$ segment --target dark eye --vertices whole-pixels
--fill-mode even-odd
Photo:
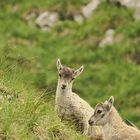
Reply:
[[[59,78],[60,77],[63,75],[59,74]]]
[[[102,110],[97,110],[97,113],[100,114],[102,113]]]

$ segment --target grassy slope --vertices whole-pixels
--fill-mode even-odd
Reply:
[[[2,136],[11,139],[37,139],[37,137],[52,139],[53,135],[56,134],[60,136],[63,135],[66,137],[73,136],[73,139],[80,139],[80,136],[71,134],[76,133],[71,129],[65,127],[60,121],[53,110],[54,104],[53,106],[57,77],[55,64],[57,57],[61,58],[63,63],[72,67],[77,68],[84,63],[85,69],[82,75],[75,81],[74,90],[78,93],[93,106],[100,101],[103,101],[111,95],[114,95],[116,100],[115,104],[124,118],[128,118],[140,128],[139,113],[140,115],[140,100],[139,102],[140,94],[140,67],[138,63],[138,55],[140,52],[139,46],[140,40],[140,26],[139,22],[134,21],[132,17],[133,11],[111,5],[104,3],[97,9],[91,18],[87,20],[81,25],[67,20],[60,23],[49,32],[42,32],[33,25],[32,27],[22,20],[22,16],[33,9],[41,11],[48,8],[62,11],[62,7],[65,7],[66,13],[73,12],[73,11],[77,12],[81,4],[85,4],[88,0],[81,0],[76,2],[72,0],[68,3],[64,0],[63,1],[55,0],[40,0],[38,4],[38,0],[21,1],[15,0],[9,1],[3,0],[0,4],[1,6],[0,19],[0,49],[0,62],[1,66],[0,71],[1,83],[5,85],[13,96],[13,94],[19,94],[19,99],[14,98],[9,102],[4,92],[2,95],[0,113],[0,127],[2,132]],[[110,28],[116,29],[116,41],[113,45],[102,48],[98,48],[98,42],[102,39],[105,31]],[[62,134],[58,133],[60,129]],[[45,88],[45,92],[41,91]]]

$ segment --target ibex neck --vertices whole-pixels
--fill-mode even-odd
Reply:
[[[63,90],[60,85],[58,81],[58,83],[56,92],[56,96],[55,103],[57,106],[64,103],[64,105],[67,100],[67,98],[69,98],[72,94],[72,84],[71,87],[68,88],[67,86],[67,89]]]
[[[59,85],[59,81],[58,81],[56,94],[60,94],[58,95],[62,94],[62,96],[69,96],[72,92],[72,84],[71,84],[67,87],[65,88],[67,89],[62,89],[60,83]]]
[[[114,106],[112,109],[112,110],[109,115],[109,122],[112,126],[113,127],[118,127],[119,125],[120,123],[121,125],[123,121],[119,114],[115,108]]]
[[[108,117],[108,120],[106,124],[102,126],[104,134],[109,134],[113,133],[114,130],[118,130],[119,128],[123,127],[124,123],[122,119],[119,114],[115,108],[116,107],[112,107],[112,109]]]

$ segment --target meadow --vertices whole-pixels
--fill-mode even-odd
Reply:
[[[82,140],[86,139],[85,136],[76,133],[72,126],[66,125],[61,122],[54,110],[54,105],[55,93],[58,79],[57,75],[56,62],[57,58],[61,59],[62,64],[76,69],[83,65],[84,65],[84,72],[75,80],[73,90],[81,97],[94,107],[97,103],[105,100],[112,95],[115,97],[115,105],[124,119],[128,119],[140,129],[140,21],[135,21],[133,17],[133,9],[129,9],[104,2],[96,9],[91,17],[84,20],[82,24],[80,24],[68,19],[62,21],[48,31],[42,31],[34,25],[29,25],[23,18],[25,14],[33,10],[38,11],[43,11],[49,9],[61,12],[66,16],[70,13],[77,12],[83,4],[86,4],[90,0],[71,0],[67,1],[63,0],[33,0],[19,0],[1,0],[0,5],[0,88],[0,138],[3,140],[48,140],[58,139],[71,140]],[[114,43],[103,48],[99,47],[99,43],[104,37],[105,31],[111,28],[115,30],[115,39]]]

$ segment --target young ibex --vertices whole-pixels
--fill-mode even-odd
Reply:
[[[97,104],[96,108],[94,113],[89,120],[89,124],[92,126],[93,125],[100,125],[102,126],[103,138],[105,140],[140,140],[140,131],[137,129],[133,127],[129,126],[126,124],[124,122],[117,111],[113,105],[114,101],[114,98],[111,96],[108,101],[106,101],[103,103]]]
[[[56,106],[55,107],[59,117],[63,120],[68,120],[72,122],[76,127],[79,132],[87,134],[88,133],[90,138],[90,136],[94,138],[98,137],[101,137],[99,133],[99,129],[98,127],[94,128],[89,126],[88,121],[94,111],[90,105],[76,94],[72,91],[72,87],[74,79],[79,76],[82,72],[84,68],[83,66],[76,70],[70,68],[62,65],[59,59],[57,60],[58,78],[58,83],[56,93],[56,98],[55,102]],[[92,134],[91,129],[93,129],[93,133]],[[99,134],[99,136],[97,135]]]

